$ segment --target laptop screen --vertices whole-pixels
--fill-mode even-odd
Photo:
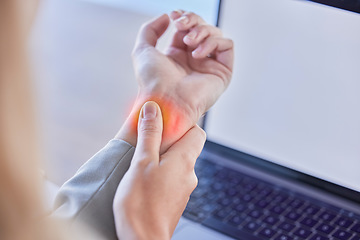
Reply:
[[[360,14],[308,1],[290,0],[222,0],[219,25],[225,35],[233,39],[235,44],[235,66],[232,82],[227,90],[207,115],[206,128],[209,140],[265,159],[272,162],[360,192]]]

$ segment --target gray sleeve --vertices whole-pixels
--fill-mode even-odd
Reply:
[[[70,221],[70,227],[77,225],[77,222],[85,224],[98,233],[106,239],[117,239],[114,222],[114,218],[112,209],[113,199],[119,183],[129,167],[135,148],[123,141],[113,139],[105,147],[96,154],[79,169],[76,174],[61,187],[56,197],[54,217]]]

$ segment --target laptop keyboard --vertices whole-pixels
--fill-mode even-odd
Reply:
[[[252,240],[258,240],[262,239],[277,240],[306,239],[315,240],[338,239],[360,240],[360,216],[354,213],[305,196],[233,170],[215,164],[203,159],[199,159],[194,167],[200,182],[192,194],[185,210],[183,216],[237,239]]]

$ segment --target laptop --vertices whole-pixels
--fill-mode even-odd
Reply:
[[[301,239],[321,240],[330,239],[360,240],[360,10],[360,0],[325,0],[313,1],[291,0],[222,0],[220,4],[218,24],[222,31],[235,41],[235,68],[232,82],[227,90],[206,116],[204,125],[208,138],[203,151],[196,164],[195,170],[199,179],[198,187],[194,191],[173,236],[174,240],[187,239],[220,240],[224,239],[259,240],[271,239],[278,240]]]

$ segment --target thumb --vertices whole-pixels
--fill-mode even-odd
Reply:
[[[170,21],[168,14],[164,14],[159,17],[155,19],[151,20],[143,25],[140,30],[137,39],[134,50],[141,49],[141,48],[150,46],[155,47],[158,39],[159,39],[166,30],[168,28]]]
[[[159,157],[161,141],[162,140],[163,124],[162,116],[160,108],[156,102],[150,101],[144,104],[140,112],[138,124],[138,137],[136,149],[134,155],[134,161],[156,161],[156,163],[159,163]]]

